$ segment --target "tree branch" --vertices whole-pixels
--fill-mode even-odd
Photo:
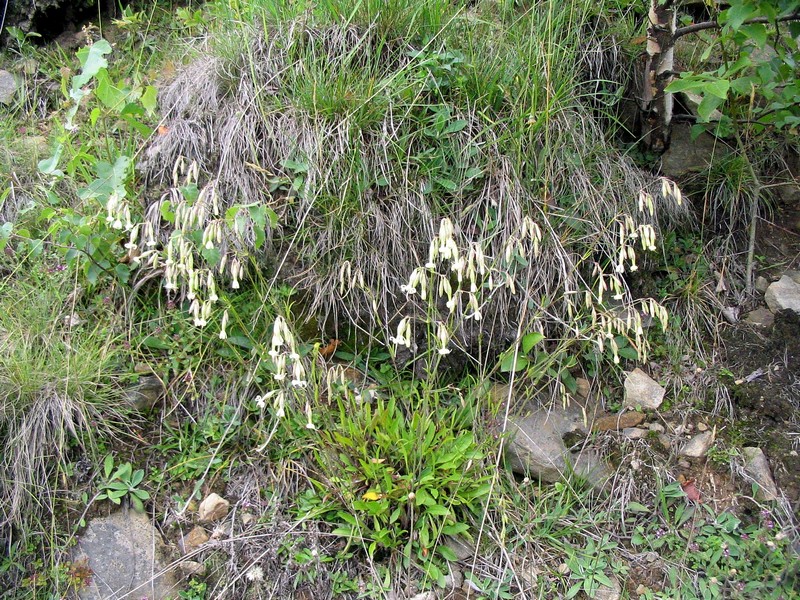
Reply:
[[[673,39],[674,41],[685,35],[690,34],[709,29],[719,29],[722,27],[717,21],[709,21],[707,22],[697,23],[676,29]],[[774,22],[799,21],[800,21],[800,12],[796,12],[789,15],[785,15],[777,18]],[[768,23],[772,23],[773,21],[765,17],[757,17],[746,21],[742,24]]]

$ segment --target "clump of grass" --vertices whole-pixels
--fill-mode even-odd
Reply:
[[[62,274],[33,270],[27,278],[15,277],[0,281],[0,436],[5,448],[0,465],[0,497],[2,505],[2,525],[21,525],[51,511],[54,498],[53,477],[65,464],[71,448],[81,447],[90,452],[97,439],[109,439],[122,418],[114,372],[118,358],[116,342],[101,328],[84,321],[77,315],[75,299],[78,292]]]
[[[456,331],[458,347],[473,356],[481,345],[504,348],[519,330],[538,329],[569,336],[577,297],[598,286],[598,273],[610,275],[620,263],[620,227],[660,227],[680,221],[686,212],[657,192],[659,185],[609,148],[592,112],[574,98],[585,64],[580,32],[595,10],[583,0],[534,6],[516,12],[505,8],[498,17],[487,4],[470,11],[439,0],[420,2],[367,3],[327,2],[309,10],[273,2],[259,3],[234,32],[216,32],[212,46],[186,69],[160,96],[167,129],[146,151],[140,167],[150,185],[171,182],[175,164],[185,159],[199,165],[199,186],[220,200],[222,212],[236,204],[254,203],[270,207],[279,219],[270,244],[256,253],[275,275],[307,293],[307,311],[333,323],[351,321],[384,343],[404,315],[431,318],[428,307],[399,292],[414,269],[423,264],[443,218],[452,221],[454,242],[463,249],[477,244],[495,272],[515,282],[495,289],[483,320],[492,324],[490,334],[481,324]],[[533,222],[541,233],[541,252],[533,259],[532,240],[522,240]],[[649,212],[636,207],[643,189],[655,199]],[[632,299],[621,276],[614,291],[624,302]]]

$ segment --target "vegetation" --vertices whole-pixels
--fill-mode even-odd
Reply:
[[[543,2],[418,0],[216,1],[201,4],[132,3],[110,23],[84,27],[81,47],[74,55],[16,30],[3,59],[22,85],[11,103],[0,106],[0,370],[0,433],[7,449],[0,463],[1,586],[12,599],[61,597],[89,585],[92,570],[71,560],[70,547],[87,518],[125,504],[162,522],[169,539],[209,491],[223,491],[237,506],[237,531],[205,555],[206,573],[194,575],[175,596],[186,599],[288,597],[389,598],[452,586],[457,569],[475,598],[594,597],[605,587],[631,598],[790,598],[795,517],[783,504],[758,502],[752,489],[738,511],[712,508],[679,482],[648,440],[626,443],[596,432],[584,441],[612,458],[617,471],[603,494],[570,473],[553,485],[513,474],[504,462],[513,400],[490,394],[492,382],[507,382],[554,403],[569,402],[583,377],[606,408],[619,407],[624,370],[656,360],[675,406],[693,415],[716,392],[712,417],[721,419],[726,377],[684,383],[687,360],[709,364],[717,326],[713,254],[705,228],[727,229],[723,244],[736,248],[742,220],[758,203],[769,168],[752,157],[751,136],[774,137],[779,114],[784,136],[795,136],[796,83],[783,67],[797,56],[771,28],[796,6],[772,15],[761,1],[741,20],[723,11],[714,44],[747,49],[735,65],[725,63],[711,75],[697,69],[665,87],[670,93],[701,91],[699,122],[722,110],[717,135],[737,137],[738,151],[703,174],[717,201],[704,221],[673,182],[639,167],[617,142],[618,103],[631,79],[622,57],[642,15],[625,0]],[[742,462],[736,448],[721,444],[709,456],[728,469]],[[139,405],[130,392],[157,381],[158,397]],[[779,50],[769,68],[752,58],[769,41]],[[746,83],[763,91],[764,105],[751,98],[746,119]],[[752,204],[742,211],[740,190],[753,184]],[[747,288],[753,264],[731,286]]]

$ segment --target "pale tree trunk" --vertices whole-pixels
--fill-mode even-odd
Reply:
[[[673,77],[675,31],[676,33],[676,0],[650,0],[649,20],[647,32],[647,41],[646,58],[641,89],[640,107],[644,129],[644,141],[648,149],[655,152],[664,152],[669,144],[673,104],[672,94],[664,92]]]

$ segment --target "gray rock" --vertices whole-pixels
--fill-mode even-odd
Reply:
[[[774,323],[774,314],[766,308],[761,307],[749,313],[745,319],[746,322],[762,329],[768,329],[772,327]]]
[[[456,556],[458,560],[465,561],[475,556],[475,546],[471,542],[460,536],[445,536],[445,544]]]
[[[707,133],[703,133],[695,140],[691,140],[691,124],[673,123],[670,146],[661,158],[661,171],[665,176],[673,178],[680,178],[694,172],[702,171],[712,162],[730,153],[730,147],[720,140]]]
[[[758,276],[755,281],[755,289],[762,294],[765,293],[769,285],[769,281],[763,276]]]
[[[202,523],[216,521],[224,518],[228,513],[230,502],[215,493],[210,493],[201,503],[198,510],[198,520]]]
[[[765,300],[767,305],[771,311],[776,312],[787,309],[800,314],[800,285],[788,276],[784,275],[780,280],[771,284],[768,288],[765,294]]]
[[[648,425],[648,429],[657,433],[663,433],[665,430],[664,426],[660,423],[656,422],[653,422]]]
[[[648,433],[648,430],[643,429],[635,427],[631,427],[623,429],[622,433],[626,438],[634,440],[638,439],[642,439],[646,437]]]
[[[610,579],[612,586],[610,587],[602,585],[597,589],[592,597],[595,600],[619,600],[622,595],[622,589],[617,579],[613,575]]]
[[[763,501],[772,501],[778,499],[778,489],[772,476],[768,461],[763,451],[757,447],[744,447],[742,450],[745,460],[744,471],[759,487],[756,496],[757,499]]]
[[[788,270],[784,272],[784,275],[792,279],[795,283],[800,284],[800,271],[796,270]],[[798,194],[797,202],[800,203],[800,194]]]
[[[590,382],[583,378],[578,377],[575,381],[576,381],[577,391],[578,396],[584,399],[588,399],[590,392]]]
[[[706,431],[695,436],[685,443],[678,454],[681,456],[691,458],[703,458],[714,441],[715,436],[713,431]]]
[[[624,384],[625,391],[624,396],[624,406],[627,408],[635,408],[639,407],[649,410],[655,410],[662,404],[665,393],[665,389],[640,369],[636,368],[627,375]]]
[[[13,74],[5,70],[0,70],[0,103],[5,104],[9,104],[13,102],[16,96],[18,85],[16,79]]]
[[[610,474],[608,469],[599,456],[588,450],[569,452],[561,437],[566,433],[562,429],[564,421],[555,414],[542,410],[523,418],[509,418],[509,431],[512,435],[512,439],[506,446],[506,456],[509,464],[513,471],[521,475],[534,476],[551,483],[561,480],[573,473],[585,479],[595,488],[602,488]]]
[[[124,392],[124,399],[131,407],[141,412],[146,412],[152,409],[165,390],[164,385],[158,376],[154,375],[146,375],[140,377],[137,383]]]
[[[145,597],[149,600],[164,600],[177,596],[177,583],[175,575],[168,567],[163,558],[163,545],[159,534],[146,515],[132,511],[120,510],[107,517],[92,520],[80,538],[72,557],[73,561],[86,560],[93,574],[90,583],[79,592],[80,600],[138,600]]]

